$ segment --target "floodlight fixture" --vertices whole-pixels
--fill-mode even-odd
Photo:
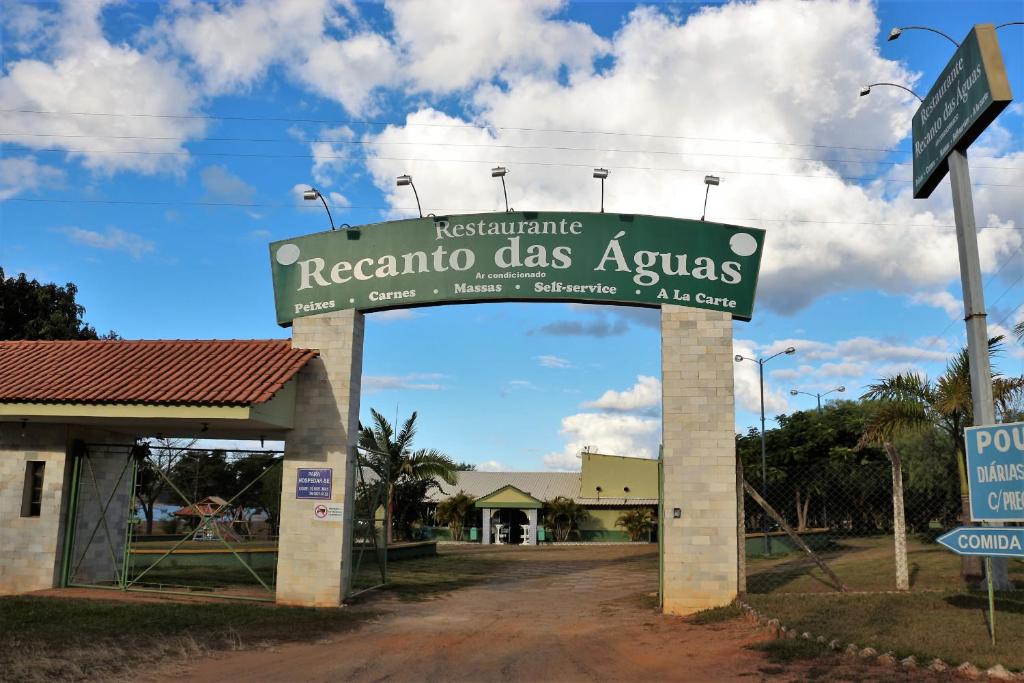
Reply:
[[[303,199],[307,201],[313,201],[320,199],[322,202],[329,218],[332,232],[335,228],[335,227],[331,213],[324,197],[320,191],[314,187],[311,187],[303,192]]]
[[[706,188],[703,211],[702,212],[701,221],[705,220],[708,196],[711,186],[718,186],[722,180],[717,176],[708,174],[704,177],[704,181]]]
[[[601,180],[601,193],[600,212],[604,214],[604,183],[609,174],[608,169],[602,168],[595,168],[593,171],[593,178]]]
[[[510,212],[511,210],[508,203],[507,190],[505,182],[505,175],[509,172],[504,166],[498,166],[491,169],[491,174],[492,178],[496,177],[501,179],[502,186],[505,203],[505,208],[506,212]]]
[[[396,177],[396,185],[400,187],[405,186],[411,186],[413,190],[417,205],[418,213],[420,218],[423,218],[421,206],[417,191],[413,182],[412,176],[408,174],[404,174]]]
[[[945,38],[959,48],[960,44],[950,36],[943,32],[936,29],[924,26],[905,26],[903,27],[896,27],[892,28],[887,38],[888,41],[893,41],[899,38],[905,30],[922,30],[937,34]]]

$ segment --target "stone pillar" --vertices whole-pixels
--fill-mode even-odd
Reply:
[[[662,306],[662,326],[664,521],[664,612],[680,615],[726,604],[736,598],[738,585],[738,566],[732,328],[730,314],[675,306]],[[673,509],[680,508],[681,518],[674,518]]]
[[[491,544],[491,523],[490,525],[491,510],[485,507],[482,511],[482,525],[481,544],[486,545]]]
[[[351,309],[295,319],[293,323],[292,340],[293,347],[318,349],[320,354],[299,373],[295,409],[294,427],[286,439],[282,478],[282,499],[276,595],[278,603],[309,606],[338,606],[348,593],[350,585],[350,564],[355,474],[354,448],[357,441],[364,327],[364,315]],[[331,501],[295,499],[298,468],[331,468],[333,477]],[[343,508],[343,518],[319,519],[313,515],[317,504]]]
[[[529,545],[537,545],[538,510],[534,508],[526,511],[528,517],[529,527]]]

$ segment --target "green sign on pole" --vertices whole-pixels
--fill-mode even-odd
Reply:
[[[915,198],[927,198],[949,170],[947,157],[954,148],[966,149],[1012,100],[1008,79],[993,25],[981,24],[973,27],[945,68],[913,117],[913,182]]]
[[[751,319],[764,237],[764,230],[672,218],[638,215],[553,212],[510,212],[434,217],[389,222],[302,236],[269,245],[278,323],[286,326],[295,318],[341,309],[369,311],[437,304],[488,301],[565,301],[650,306],[673,304],[728,312],[738,319]]]

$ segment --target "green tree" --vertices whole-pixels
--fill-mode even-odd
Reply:
[[[641,540],[649,536],[654,527],[654,521],[651,510],[646,508],[633,508],[622,513],[617,519],[615,525],[623,528],[629,535],[631,541],[636,542]]]
[[[456,463],[445,454],[435,449],[411,450],[415,435],[417,412],[413,413],[404,423],[400,431],[396,436],[393,426],[377,411],[371,408],[372,426],[360,425],[359,442],[362,464],[372,470],[379,479],[387,484],[386,513],[387,543],[393,540],[396,486],[403,480],[422,481],[434,481],[441,480],[453,486],[456,482]]]
[[[168,480],[171,476],[177,463],[189,450],[197,440],[161,439],[153,439],[149,443],[138,446],[135,452],[138,459],[138,470],[136,480],[136,496],[146,521],[146,534],[153,534],[154,508],[158,501],[172,489],[168,484]]]
[[[854,401],[833,401],[819,411],[802,411],[777,417],[779,427],[766,431],[767,490],[762,492],[760,433],[755,428],[737,437],[737,453],[743,465],[745,477],[795,529],[804,530],[815,527],[859,533],[875,533],[883,530],[888,518],[885,513],[887,460],[883,452],[876,448],[855,450],[874,407]],[[745,506],[747,529],[761,529],[766,521],[764,512],[755,504]]]
[[[971,520],[968,492],[968,476],[965,457],[964,429],[973,424],[973,410],[968,353],[966,347],[950,360],[944,373],[933,382],[918,373],[900,373],[882,378],[869,386],[863,398],[878,402],[878,409],[874,418],[865,431],[864,439],[875,442],[892,441],[897,435],[911,433],[917,435],[932,429],[940,429],[953,447],[960,492],[962,522],[967,523]],[[1024,390],[1024,377],[1002,377],[993,367],[992,376],[993,396],[998,418],[1004,416]],[[964,556],[961,563],[961,577],[969,585],[982,579],[980,559]],[[1001,349],[1003,337],[999,336],[989,340],[989,357],[996,356]]]
[[[451,531],[452,540],[457,541],[462,540],[463,533],[467,517],[473,509],[476,498],[460,490],[458,493],[438,503],[436,511],[437,519],[448,526]]]
[[[556,541],[565,542],[573,531],[576,530],[577,538],[581,538],[579,530],[579,523],[589,518],[589,513],[584,507],[567,497],[559,496],[545,502],[544,519],[546,526],[552,530]]]
[[[79,289],[71,282],[62,287],[55,284],[42,284],[36,279],[29,280],[23,272],[16,277],[8,277],[0,266],[0,340],[73,340],[118,339],[117,334],[112,331],[101,337],[97,335],[96,330],[82,319],[86,309],[75,301]]]

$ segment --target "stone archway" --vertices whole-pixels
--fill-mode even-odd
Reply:
[[[750,319],[765,233],[757,229],[655,216],[556,212],[508,212],[499,214],[428,217],[303,236],[270,244],[278,324],[293,325],[293,346],[320,351],[300,374],[294,429],[286,440],[277,599],[288,604],[336,605],[346,597],[349,583],[356,431],[358,425],[365,312],[395,308],[492,301],[553,301],[660,307],[663,401],[663,491],[660,522],[664,611],[681,615],[732,601],[739,587],[732,347],[732,319]],[[314,502],[303,498],[296,489],[301,468],[331,471],[334,514],[313,515]]]
[[[672,614],[687,614],[704,608],[726,604],[737,596],[738,570],[732,341],[732,319],[727,313],[668,305],[662,307],[663,497],[660,525],[663,553],[663,610]],[[354,475],[354,453],[359,411],[364,315],[351,309],[295,319],[292,345],[321,351],[300,374],[294,428],[286,440],[278,569],[277,600],[285,604],[336,605],[344,599],[348,578]],[[309,501],[294,498],[299,468],[332,468],[334,474],[334,500],[344,508],[344,519],[320,519],[311,514]]]

